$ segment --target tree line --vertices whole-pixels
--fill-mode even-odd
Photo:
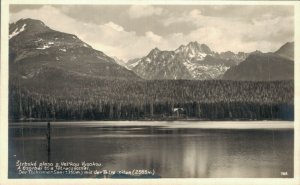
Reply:
[[[98,79],[90,80],[79,79],[72,83],[68,81],[57,83],[50,83],[46,86],[29,84],[19,79],[13,79],[10,81],[9,106],[9,116],[11,120],[33,119],[40,120],[171,120],[186,119],[209,120],[294,120],[294,88],[293,81],[259,82],[241,82],[216,80],[204,81],[182,80],[163,80],[141,81],[109,80]]]

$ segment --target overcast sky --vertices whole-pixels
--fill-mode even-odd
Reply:
[[[54,6],[48,5],[10,5],[10,22],[14,22],[22,18],[31,18],[41,20],[51,28],[60,31],[75,34],[81,39],[89,44],[94,48],[102,51],[110,56],[115,56],[126,61],[126,60],[147,55],[151,49],[157,47],[162,50],[173,50],[177,48],[182,44],[186,44],[192,41],[197,41],[208,45],[212,50],[220,52],[229,50],[235,52],[241,51],[248,52],[256,50],[260,50],[264,52],[275,51],[283,44],[294,39],[294,17],[293,6],[269,6],[265,5],[257,6],[211,6],[195,5],[191,6],[165,5],[156,6],[146,5],[124,5],[120,6],[106,5],[58,5]]]

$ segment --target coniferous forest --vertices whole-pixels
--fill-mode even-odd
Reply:
[[[10,119],[14,121],[23,120],[137,120],[294,120],[294,85],[292,81],[256,82],[213,80],[206,81],[184,80],[150,80],[146,81],[140,80],[136,81],[120,80],[107,80],[101,79],[87,80],[83,78],[73,79],[71,84],[69,80],[58,82],[54,80],[53,83],[49,82],[46,86],[42,86],[37,83],[26,84],[26,80],[12,78],[10,81],[10,88],[9,107]]]

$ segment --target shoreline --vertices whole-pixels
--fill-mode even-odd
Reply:
[[[62,121],[57,122],[51,122],[51,126],[55,127],[58,126],[63,126],[67,128],[70,127],[103,127],[101,126],[110,127],[137,127],[148,126],[159,127],[169,129],[229,129],[294,129],[294,121],[76,121],[72,122]],[[8,127],[21,126],[29,127],[34,126],[46,126],[46,122],[10,122]]]

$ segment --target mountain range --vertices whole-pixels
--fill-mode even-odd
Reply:
[[[219,53],[211,50],[207,45],[196,42],[191,42],[186,45],[182,45],[173,51],[163,51],[157,48],[152,49],[146,56],[130,60],[126,62],[116,57],[111,57],[100,51],[94,49],[89,45],[81,40],[76,35],[60,32],[52,29],[39,20],[29,19],[22,19],[9,25],[9,46],[10,76],[27,81],[38,81],[42,79],[49,82],[49,78],[61,80],[60,76],[82,78],[96,79],[125,80],[158,80],[165,79],[176,80],[180,79],[197,80],[222,79],[239,81],[240,80],[268,81],[277,80],[288,80],[293,79],[294,59],[294,43],[290,42],[285,44],[273,53],[263,53],[258,51],[250,53],[246,53],[242,52],[234,53],[230,51]]]
[[[144,79],[186,79],[201,80],[214,79],[218,78],[223,74],[231,67],[237,65],[244,60],[248,55],[248,53],[240,52],[236,54],[230,51],[219,53],[212,51],[207,45],[196,42],[191,42],[186,45],[182,45],[174,51],[162,51],[157,48],[153,49],[147,56],[141,58],[128,61],[127,67],[133,71],[138,75]]]

